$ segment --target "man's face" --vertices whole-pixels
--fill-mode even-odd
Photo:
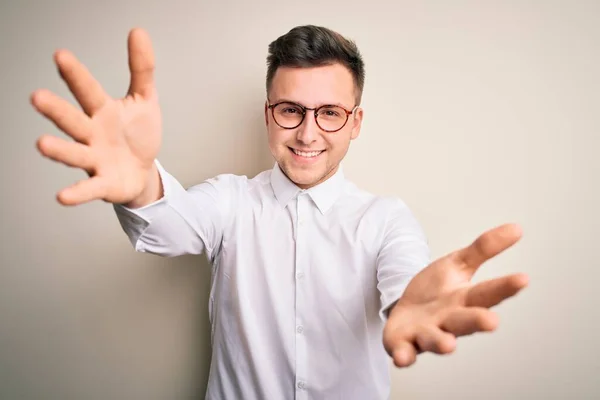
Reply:
[[[286,129],[279,126],[275,121],[271,110],[265,104],[265,118],[267,126],[269,147],[272,154],[286,176],[298,186],[305,189],[317,185],[332,176],[337,171],[339,164],[346,154],[351,140],[359,136],[363,112],[359,108],[351,115],[343,128],[336,132],[326,132],[317,125],[314,116],[314,111],[307,110],[304,119],[300,125],[293,129]],[[285,101],[297,103],[305,107],[314,108],[324,105],[340,105],[350,112],[355,106],[355,87],[352,75],[348,69],[340,64],[309,68],[299,68],[281,67],[276,71],[269,93],[270,105]]]

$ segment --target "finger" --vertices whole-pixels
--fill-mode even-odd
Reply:
[[[41,154],[55,161],[60,162],[71,167],[81,168],[87,171],[88,173],[92,171],[94,167],[93,157],[89,147],[77,142],[68,141],[64,139],[48,135],[44,135],[37,140],[37,147]]]
[[[138,28],[132,30],[129,35],[128,40],[129,66],[131,78],[128,94],[132,95],[137,94],[147,97],[152,94],[154,87],[154,57],[151,40],[148,34],[143,30]]]
[[[466,268],[474,273],[481,264],[515,244],[522,237],[522,232],[519,226],[514,224],[506,224],[490,230],[481,235],[469,246],[455,253],[453,257]]]
[[[482,307],[489,308],[494,306],[506,299],[513,296],[528,285],[528,277],[524,274],[515,274],[508,276],[489,280],[478,284],[469,289],[467,293],[466,302],[466,307]]]
[[[392,357],[395,365],[400,368],[403,367],[407,367],[413,364],[416,360],[417,351],[414,346],[410,343],[406,341],[399,341],[395,346],[392,352]]]
[[[75,56],[67,50],[60,50],[55,53],[54,58],[59,70],[61,76],[87,115],[91,116],[105,104],[110,99],[102,87],[83,64],[79,62]]]
[[[37,111],[53,122],[59,129],[79,142],[88,143],[91,136],[93,128],[93,124],[89,117],[88,117],[69,102],[46,90],[38,90],[31,95],[31,102]]]
[[[57,196],[57,199],[61,204],[70,206],[82,204],[90,201],[104,198],[105,194],[105,189],[104,180],[99,177],[93,177],[88,179],[82,180],[71,186],[60,191]]]
[[[425,328],[421,328],[416,336],[416,340],[419,350],[425,352],[430,352],[438,354],[447,354],[453,352],[456,347],[456,337],[450,333],[442,331],[442,330],[435,326]]]
[[[452,312],[445,318],[440,327],[445,331],[457,336],[463,336],[472,334],[478,332],[492,331],[496,329],[498,324],[498,318],[493,312],[485,308],[475,307],[468,308],[462,308]]]

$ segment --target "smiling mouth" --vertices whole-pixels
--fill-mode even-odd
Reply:
[[[292,152],[298,156],[299,156],[307,158],[311,158],[319,156],[321,153],[325,151],[326,150],[308,151],[302,151],[289,147],[289,148]]]

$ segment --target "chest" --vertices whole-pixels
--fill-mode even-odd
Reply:
[[[383,233],[383,222],[375,215],[370,214],[368,207],[359,205],[341,205],[333,207],[323,214],[309,196],[299,196],[284,207],[274,204],[267,206],[263,203],[247,204],[237,210],[236,218],[224,235],[221,258],[221,270],[235,281],[266,282],[269,287],[291,285],[299,279],[306,281],[310,287],[332,293],[344,293],[350,290],[371,290],[376,284],[376,264]]]

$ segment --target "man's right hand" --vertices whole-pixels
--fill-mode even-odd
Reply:
[[[159,199],[162,195],[162,189],[157,169],[154,163],[161,144],[161,116],[157,93],[153,79],[154,59],[151,41],[147,33],[139,28],[129,32],[128,42],[129,64],[131,79],[127,95],[121,99],[114,99],[109,96],[86,68],[67,50],[56,51],[54,58],[61,75],[83,110],[78,109],[67,101],[46,90],[38,90],[32,94],[31,101],[35,108],[75,141],[68,140],[48,135],[41,136],[36,143],[42,155],[67,165],[85,170],[90,177],[60,191],[56,197],[62,205],[76,205],[98,199],[135,208],[143,206]]]

